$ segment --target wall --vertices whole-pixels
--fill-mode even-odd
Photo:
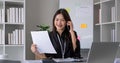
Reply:
[[[78,37],[80,40],[81,48],[84,49],[89,49],[90,48],[93,41],[93,0],[74,0],[76,1],[72,0],[60,0],[60,2],[58,3],[60,3],[59,7],[62,8],[66,8],[68,11],[74,26],[74,29],[77,33]]]
[[[55,11],[59,9],[59,1],[57,0],[26,0],[26,59],[34,59],[34,54],[30,52],[32,51],[30,49],[32,42],[30,31],[33,30],[38,30],[36,26],[36,25],[41,24],[46,24],[44,23],[51,25],[52,23],[52,19],[55,12]]]

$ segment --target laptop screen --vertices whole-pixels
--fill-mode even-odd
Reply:
[[[87,63],[114,63],[114,60],[116,56],[117,51],[119,46],[119,42],[93,42],[91,48],[91,50],[90,50],[88,58]]]

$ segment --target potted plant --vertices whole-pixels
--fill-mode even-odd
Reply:
[[[50,26],[48,25],[43,24],[41,25],[37,25],[37,27],[38,27],[40,31],[51,31],[49,30]]]

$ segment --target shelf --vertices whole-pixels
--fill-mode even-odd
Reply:
[[[95,16],[94,20],[94,24],[100,23],[100,17],[99,19],[100,15],[99,16],[100,12],[100,5],[94,5],[94,18]]]
[[[17,0],[3,0],[6,2],[15,2],[16,4],[16,2],[20,3],[24,3],[24,1],[22,0],[17,1],[19,0],[15,1]]]
[[[116,21],[116,23],[120,23],[120,21]]]
[[[102,25],[106,25],[115,24],[117,22],[113,21],[115,22],[111,22],[101,23]]]
[[[117,21],[117,23],[120,23],[120,21]]]
[[[0,9],[4,8],[3,7],[3,1],[0,1]]]
[[[5,23],[0,23],[0,25],[3,25]]]
[[[101,2],[97,2],[95,3],[93,4],[95,5],[100,5]]]
[[[100,0],[94,0],[94,4],[99,3],[100,3]]]
[[[117,16],[116,15],[116,20],[120,21],[120,0],[117,0],[116,3],[117,3],[116,6],[117,4],[116,8],[116,12]]]
[[[24,23],[4,23],[7,25],[24,25]]]
[[[24,53],[25,55],[24,50],[25,52],[24,47],[18,47],[14,46],[16,47],[12,46],[14,47],[8,46],[6,47],[5,48],[5,54],[9,55],[6,57],[9,59],[10,59],[14,60],[12,59],[17,60],[23,60],[25,56],[24,57]]]
[[[120,23],[120,21],[116,21],[112,22],[100,23],[95,24],[95,26],[106,25],[115,24],[116,23]]]
[[[5,45],[5,47],[24,47],[24,45]]]
[[[3,47],[4,46],[0,45],[0,55],[3,54]]]
[[[112,1],[113,0],[105,0],[101,1],[101,3],[104,3]]]
[[[99,26],[102,25],[98,23],[96,24],[95,25],[95,26]]]
[[[2,9],[0,12],[1,12],[0,14],[2,14],[0,17],[1,21],[0,19],[0,54],[8,54],[8,57],[6,58],[10,59],[19,60],[24,60],[25,58],[25,42],[24,44],[25,40],[25,19],[24,21],[25,15],[24,17],[25,13],[25,0],[1,0],[0,3],[0,9]],[[1,45],[2,44],[4,45]]]
[[[16,6],[20,5],[23,6],[23,1],[5,1],[5,4],[9,6],[14,5],[18,5]]]
[[[120,22],[118,23],[117,24],[117,37],[116,39],[119,43],[120,41]]]
[[[115,1],[113,0],[112,1],[110,0],[111,1],[102,3],[101,8],[101,20],[102,18],[101,23],[111,22],[116,20],[115,14],[116,16],[115,9]]]
[[[101,27],[99,26],[94,26],[94,29],[93,34],[94,32],[93,36],[94,34],[93,38],[94,42],[100,42],[101,31],[100,30]]]
[[[105,42],[109,42],[114,41],[112,42],[119,41],[120,43],[120,40],[117,38],[120,38],[119,34],[120,36],[120,27],[119,29],[120,25],[120,19],[119,21],[120,17],[119,19],[120,15],[120,11],[119,13],[120,7],[120,0],[99,0],[101,1],[97,0],[94,5],[94,34],[96,35],[94,35],[97,40],[95,41]],[[114,35],[114,40],[113,38]]]
[[[95,24],[95,26],[102,25],[108,25],[117,23],[119,23],[115,21],[113,22],[112,22],[100,23]]]
[[[116,41],[115,38],[116,33],[115,35],[116,31],[115,24],[111,24],[109,25],[102,25],[102,30],[101,28],[102,32],[102,36],[101,39],[102,37],[102,42],[115,42]]]
[[[99,0],[101,1],[97,0],[93,0],[97,2],[94,4],[94,41],[105,42],[120,42],[120,0]],[[120,48],[119,48],[116,56],[119,57],[120,57]]]
[[[0,43],[0,47],[3,47],[5,45],[1,44]]]

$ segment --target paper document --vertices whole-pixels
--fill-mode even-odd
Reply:
[[[81,58],[83,59],[77,58],[79,59],[69,58],[63,58],[65,59],[61,58],[53,58],[54,61],[59,62],[86,62],[88,60],[85,58]]]
[[[37,45],[37,48],[40,53],[56,53],[56,52],[52,44],[47,31],[31,31],[31,35],[32,37],[33,43]]]

